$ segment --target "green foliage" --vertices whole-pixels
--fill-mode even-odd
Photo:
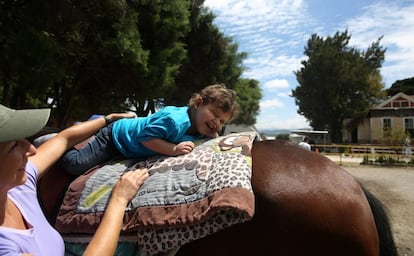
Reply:
[[[242,115],[246,124],[253,124],[258,111],[258,102],[261,97],[259,86],[252,81],[238,81],[244,69],[242,62],[246,54],[237,52],[238,47],[231,38],[225,37],[213,23],[214,15],[202,7],[202,1],[179,0],[159,1],[113,1],[72,1],[59,0],[55,1],[0,1],[0,51],[2,55],[0,62],[0,92],[2,103],[18,108],[27,107],[53,107],[53,113],[60,128],[70,119],[84,120],[92,113],[105,113],[134,108],[138,115],[145,115],[154,110],[156,104],[162,100],[167,104],[185,105],[192,93],[212,83],[224,83],[238,92],[242,106]]]
[[[53,35],[47,32],[42,21],[42,15],[34,5],[23,1],[0,1],[0,50],[1,54],[0,65],[0,74],[2,90],[2,102],[7,105],[21,107],[42,107],[46,106],[46,92],[56,79],[60,79],[65,74],[65,68],[56,64],[55,58],[60,54],[61,49],[58,43],[53,39]],[[27,15],[29,11],[34,13],[31,15]]]
[[[387,165],[404,164],[405,166],[406,162],[401,160],[400,160],[393,158],[395,157],[389,156],[387,157],[381,156],[377,158],[379,159],[374,160],[376,161],[375,162],[383,165]]]
[[[259,111],[259,102],[262,97],[261,89],[260,89],[258,81],[251,79],[240,79],[236,85],[234,89],[237,94],[237,100],[240,105],[240,113],[238,117],[232,122],[236,124],[253,125],[256,123],[256,117]]]
[[[402,129],[391,129],[390,127],[386,127],[383,132],[382,143],[386,145],[392,145],[399,146],[404,144],[404,142],[407,138],[410,139],[410,134]]]
[[[128,6],[126,2],[118,1],[95,1],[73,2],[61,0],[56,1],[9,1],[7,7],[2,0],[2,11],[5,9],[13,15],[13,19],[2,18],[1,24],[7,29],[7,35],[0,43],[0,47],[6,57],[0,63],[0,77],[5,81],[2,102],[17,108],[25,107],[29,105],[37,106],[32,102],[42,102],[54,108],[53,112],[60,127],[72,116],[82,116],[86,117],[92,113],[106,112],[111,106],[117,105],[123,100],[131,85],[136,84],[137,74],[145,74],[148,52],[141,47],[137,27],[137,12]]]
[[[368,155],[364,155],[363,158],[363,159],[362,163],[365,164],[369,164],[373,162],[372,160],[369,160],[369,156]]]
[[[350,147],[344,147],[343,150],[343,154],[348,155],[349,155],[351,151]]]
[[[244,69],[242,62],[247,56],[245,52],[238,53],[238,45],[234,43],[232,38],[227,37],[213,24],[214,16],[210,11],[199,6],[193,6],[191,18],[191,29],[185,40],[187,48],[187,58],[182,64],[179,75],[176,78],[176,87],[170,88],[165,95],[171,96],[166,99],[166,104],[177,105],[186,104],[189,98],[193,93],[198,91],[210,84],[223,83],[228,87],[234,89]]]
[[[308,56],[307,60],[302,61],[302,66],[299,70],[295,72],[296,78],[299,85],[292,91],[292,95],[298,108],[298,113],[306,117],[313,128],[318,130],[329,129],[332,141],[338,143],[342,142],[342,123],[344,119],[359,116],[367,111],[383,97],[383,85],[379,70],[384,60],[385,49],[380,46],[380,38],[364,51],[349,46],[350,35],[346,31],[342,33],[337,32],[333,37],[322,38],[314,33],[308,41],[304,53]]]
[[[402,79],[404,80],[398,80],[392,84],[390,88],[386,90],[386,92],[388,96],[392,96],[400,92],[401,92],[407,95],[414,95],[414,77],[410,77],[412,78]]]
[[[52,107],[54,116],[59,127],[65,126],[71,119],[84,120],[94,113],[101,114],[134,108],[138,115],[147,115],[149,111],[154,111],[155,105],[163,100],[165,104],[185,105],[192,93],[210,84],[223,83],[237,91],[242,103],[242,115],[249,124],[255,122],[261,95],[258,86],[251,81],[238,81],[244,69],[242,63],[247,53],[238,53],[238,45],[230,38],[223,35],[213,23],[214,15],[202,6],[203,1],[175,0],[148,1],[144,0],[122,1],[109,0],[71,1],[62,0],[50,1],[17,1],[0,1],[0,50],[2,57],[0,61],[0,90],[1,102],[15,108],[32,107]]]
[[[289,141],[290,139],[289,134],[278,134],[276,137],[276,139],[280,140],[284,140]]]

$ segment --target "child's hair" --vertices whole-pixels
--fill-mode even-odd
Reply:
[[[204,104],[202,105],[213,104],[224,111],[222,112],[231,112],[232,114],[230,121],[236,118],[239,111],[239,106],[236,100],[236,94],[234,90],[229,89],[223,84],[213,84],[215,85],[210,85],[206,87],[198,93],[193,94],[189,101],[188,106],[193,107],[195,103],[195,99],[200,96]]]

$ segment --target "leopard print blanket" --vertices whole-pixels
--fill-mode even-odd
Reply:
[[[163,255],[189,242],[206,236],[235,224],[247,221],[253,217],[254,209],[254,197],[251,186],[251,162],[250,149],[256,136],[255,132],[244,132],[220,137],[206,141],[196,146],[190,154],[174,157],[167,157],[159,156],[143,160],[133,159],[111,162],[76,179],[68,188],[57,218],[55,226],[62,234],[93,233],[96,229],[104,212],[113,186],[121,174],[128,170],[144,166],[148,168],[150,175],[126,209],[124,218],[123,233],[127,234],[136,233],[136,239],[141,255]]]

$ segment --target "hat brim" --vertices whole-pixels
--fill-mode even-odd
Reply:
[[[4,142],[22,139],[27,138],[35,134],[41,130],[46,124],[49,118],[50,113],[50,109],[26,109],[22,110],[15,110],[11,115],[9,120],[3,124],[0,130],[0,142]]]

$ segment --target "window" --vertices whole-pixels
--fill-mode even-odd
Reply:
[[[383,134],[384,137],[388,137],[391,136],[392,132],[391,122],[391,118],[383,118],[382,122]]]
[[[414,138],[414,118],[404,118],[404,128],[405,132],[409,134],[411,138]]]

